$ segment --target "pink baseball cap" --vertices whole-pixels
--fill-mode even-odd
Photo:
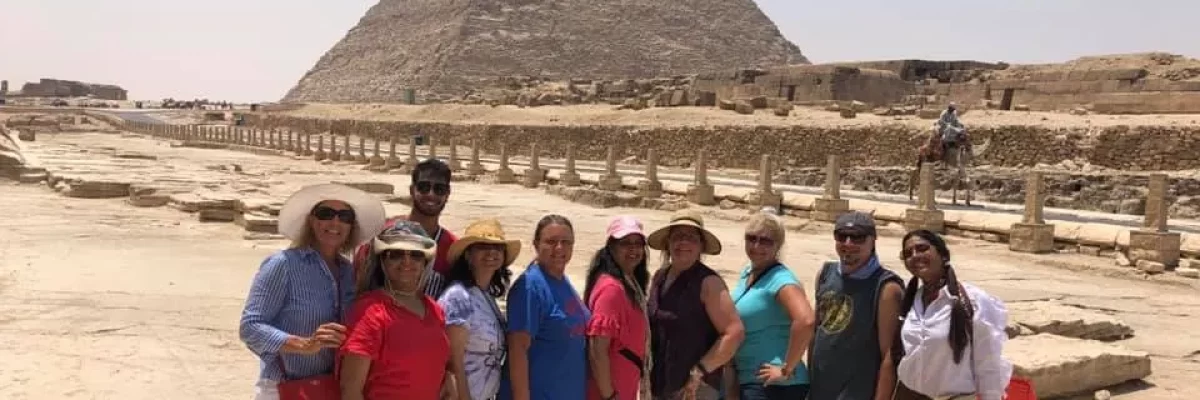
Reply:
[[[618,216],[613,218],[608,226],[606,236],[619,240],[631,234],[637,234],[645,237],[642,223],[633,217],[629,216]]]

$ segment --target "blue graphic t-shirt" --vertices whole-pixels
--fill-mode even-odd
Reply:
[[[559,279],[544,273],[539,265],[533,264],[513,283],[507,298],[508,332],[527,332],[533,338],[528,352],[530,399],[535,400],[583,399],[586,395],[586,342],[585,329],[590,313],[567,278]],[[512,399],[511,385],[508,379],[506,367],[499,398]]]

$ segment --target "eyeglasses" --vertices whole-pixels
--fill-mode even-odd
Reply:
[[[406,259],[423,261],[425,258],[425,253],[420,251],[412,250],[389,250],[381,253],[381,259],[386,262],[399,262]]]
[[[868,235],[855,233],[835,232],[834,235],[835,240],[839,243],[844,243],[848,239],[854,244],[860,245],[864,243],[868,237]]]
[[[903,249],[901,253],[901,259],[907,259],[913,255],[926,252],[930,250],[931,245],[927,243],[918,243],[909,248]]]
[[[766,236],[750,234],[746,234],[744,238],[747,244],[758,244],[769,247],[775,245],[775,240],[772,238]]]
[[[348,224],[353,224],[356,219],[356,212],[352,209],[335,209],[325,206],[319,206],[313,210],[312,215],[319,220],[326,221],[334,219],[335,217],[342,222]]]
[[[438,196],[446,196],[450,191],[450,187],[448,183],[436,183],[428,181],[419,181],[414,184],[414,186],[417,192],[423,194],[429,194],[431,191]]]

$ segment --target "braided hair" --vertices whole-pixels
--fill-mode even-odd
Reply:
[[[953,267],[950,263],[950,252],[946,243],[938,234],[928,230],[914,230],[904,236],[902,243],[906,242],[913,237],[918,237],[928,242],[941,258],[945,269],[943,280],[949,292],[955,299],[951,306],[951,320],[949,336],[949,342],[953,355],[953,359],[956,364],[960,363],[963,353],[970,344],[973,334],[974,306],[959,282]],[[911,309],[919,292],[920,279],[914,275],[907,284],[902,303],[901,318],[905,318]]]

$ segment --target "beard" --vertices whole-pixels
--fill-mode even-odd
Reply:
[[[445,203],[442,203],[438,206],[433,207],[429,207],[424,204],[420,202],[414,202],[413,206],[413,210],[422,215],[427,216],[439,216],[445,207]]]

